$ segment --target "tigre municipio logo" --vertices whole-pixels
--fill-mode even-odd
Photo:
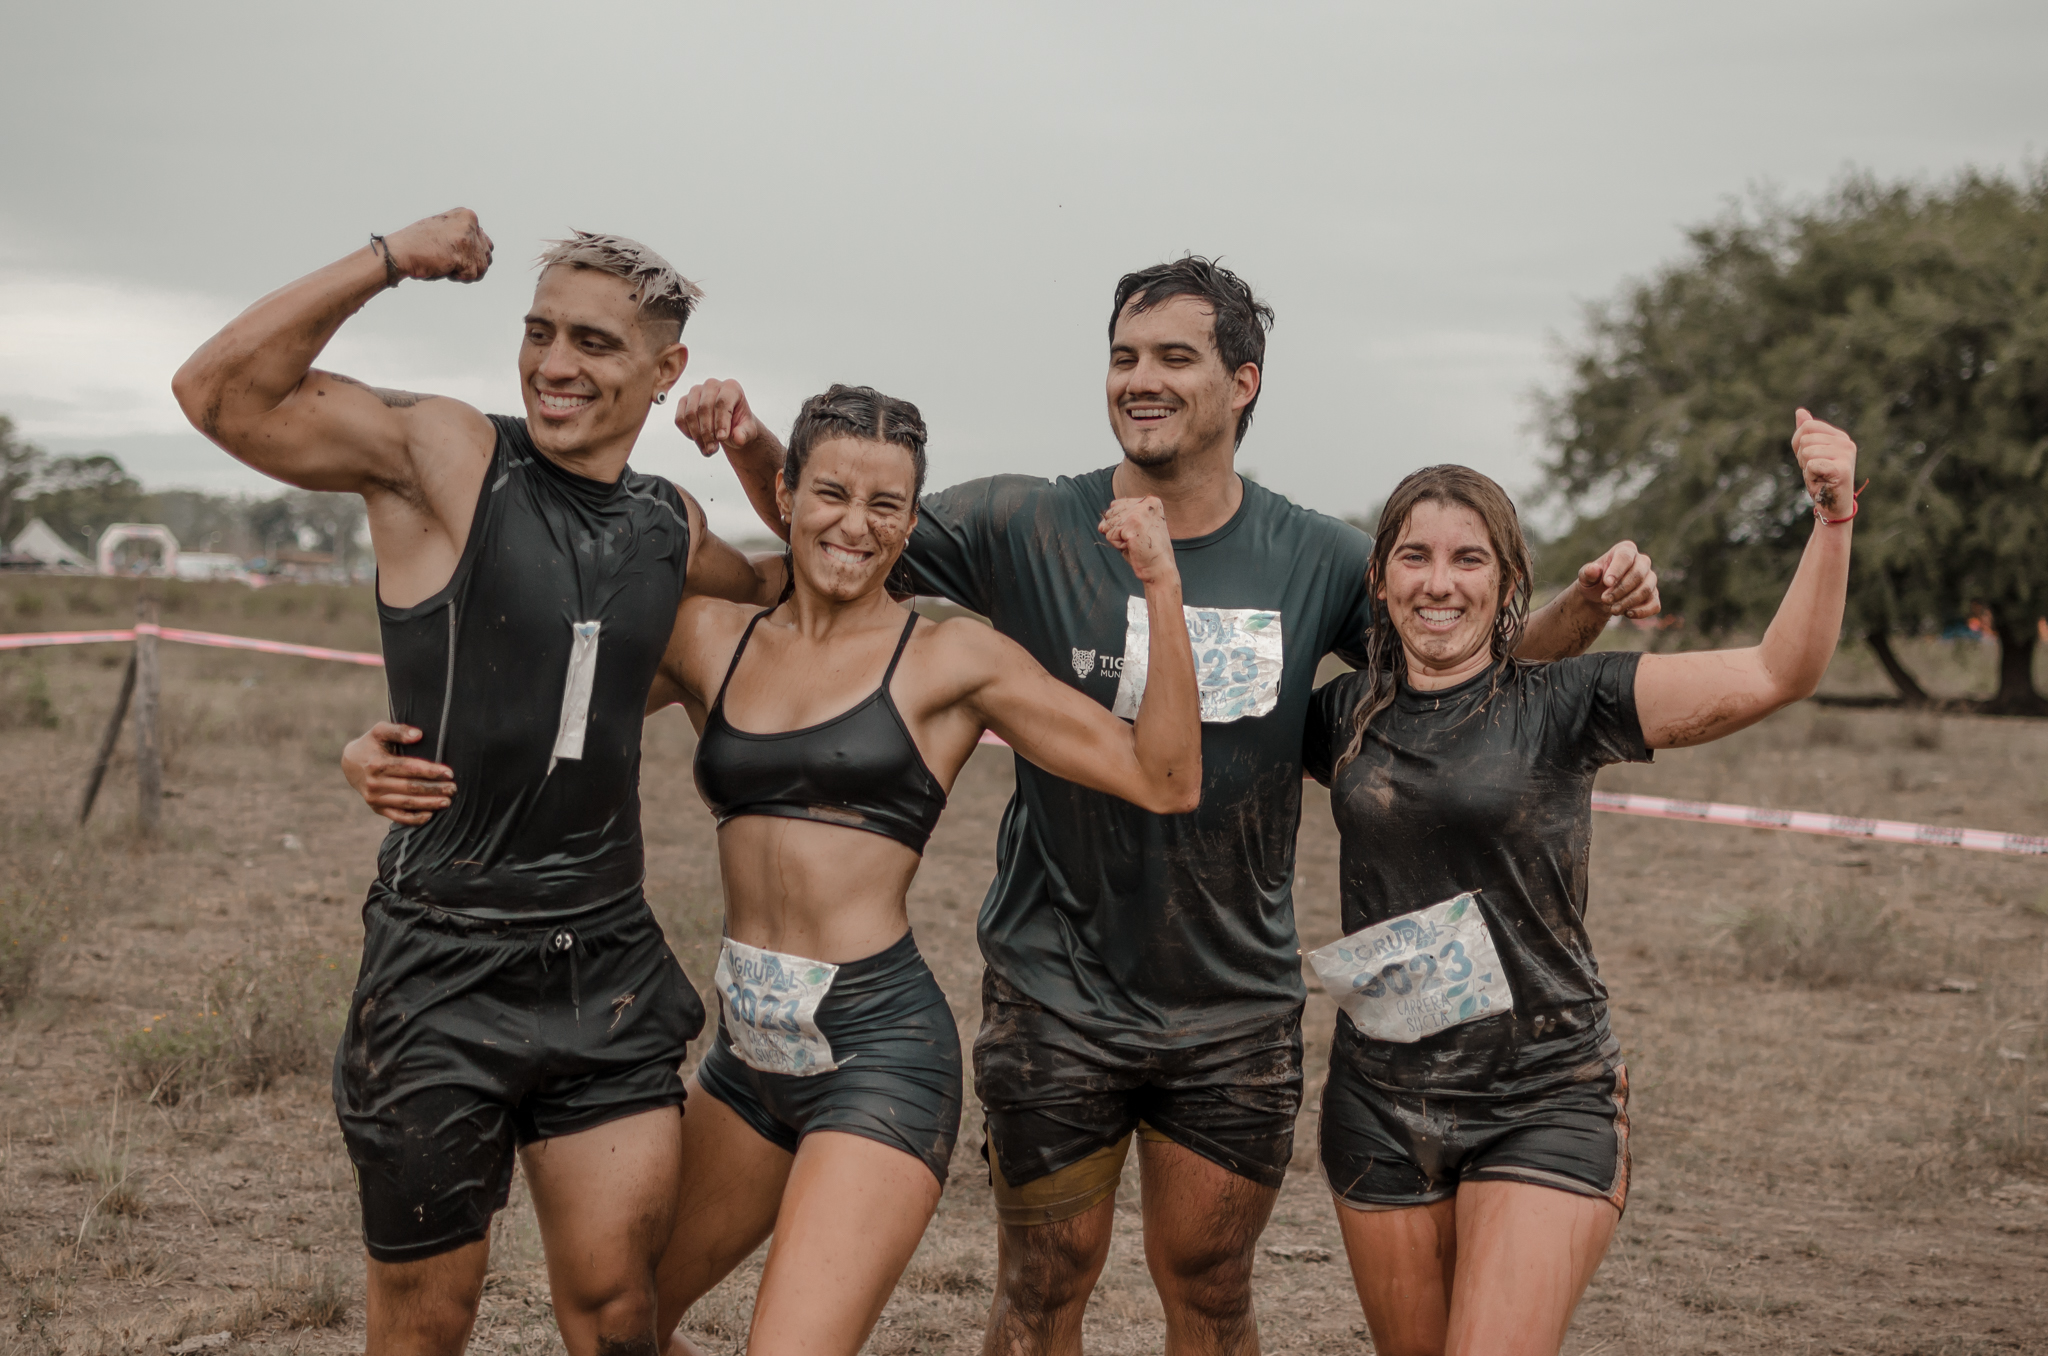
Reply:
[[[1078,679],[1085,680],[1094,669],[1098,653],[1092,649],[1085,650],[1073,647],[1071,654],[1071,662]]]

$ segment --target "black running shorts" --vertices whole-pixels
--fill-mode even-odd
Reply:
[[[367,1250],[380,1262],[405,1262],[429,1257],[486,1237],[491,1218],[507,1201],[516,1147],[685,1101],[679,1066],[704,1020],[703,1008],[643,899],[637,896],[564,922],[538,926],[475,920],[383,895],[366,904],[362,967],[334,1067],[333,1094],[348,1153],[355,1167]]]
[[[760,1136],[793,1154],[806,1134],[826,1129],[856,1135],[893,1147],[923,1161],[943,1186],[947,1178],[961,1114],[963,1069],[957,1025],[945,996],[917,949],[911,933],[880,953],[841,965],[814,1018],[838,1067],[829,1072],[801,1076],[753,1069],[735,1052],[722,1010],[718,1038],[695,1073],[702,1090],[731,1108]]]
[[[1619,1211],[1625,1207],[1629,1173],[1627,1072],[1619,1062],[1588,1079],[1518,1098],[1433,1097],[1421,1092],[1391,1090],[1366,1080],[1345,1056],[1366,1039],[1340,1014],[1322,1106],[1320,1140],[1322,1164],[1334,1193],[1348,1204],[1361,1209],[1399,1209],[1454,1197],[1461,1181],[1518,1181],[1606,1199]]]
[[[1047,1222],[1081,1213],[1115,1192],[1115,1177],[1074,1165],[1107,1162],[1105,1150],[1121,1165],[1121,1143],[1144,1123],[1150,1137],[1172,1141],[1263,1187],[1279,1187],[1292,1156],[1294,1128],[1302,1093],[1301,1008],[1291,1008],[1250,1029],[1189,1046],[1107,1041],[1087,1035],[988,970],[983,975],[983,1023],[974,1047],[976,1089],[985,1109],[999,1211],[1009,1223]],[[1050,1205],[1032,1184],[1072,1168],[1088,1176],[1083,1188]]]

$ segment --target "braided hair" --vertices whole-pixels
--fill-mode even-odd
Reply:
[[[910,452],[914,470],[913,501],[921,496],[927,469],[926,449],[927,428],[918,408],[910,402],[883,394],[872,387],[837,384],[806,400],[796,417],[787,445],[782,481],[793,494],[815,445],[839,437],[890,444]],[[794,590],[794,569],[786,554],[785,582],[780,601],[786,600]]]

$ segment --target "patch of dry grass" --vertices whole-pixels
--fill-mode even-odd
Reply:
[[[1730,934],[1740,954],[1742,972],[1748,977],[1769,980],[1789,980],[1814,987],[1897,983],[1905,971],[1895,920],[1882,899],[1864,890],[1837,887],[1818,891],[1800,891],[1779,903],[1756,903],[1737,913],[1730,923]]]
[[[261,1091],[288,1077],[317,1070],[330,1059],[342,1025],[356,965],[333,955],[296,949],[275,957],[233,957],[208,975],[189,1012],[176,1007],[147,1017],[139,1027],[115,1035],[108,1044],[126,1088],[148,1101],[174,1106],[214,1088],[241,1093]]]

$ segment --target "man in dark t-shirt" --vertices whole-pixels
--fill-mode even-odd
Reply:
[[[987,966],[975,1066],[999,1221],[999,1278],[987,1351],[1076,1350],[1082,1311],[1110,1246],[1115,1188],[1134,1136],[1144,1177],[1146,1247],[1174,1343],[1192,1350],[1255,1350],[1249,1279],[1256,1245],[1290,1160],[1302,1086],[1300,1020],[1304,996],[1291,896],[1304,722],[1315,672],[1324,654],[1360,654],[1370,619],[1367,535],[1244,480],[1233,465],[1259,393],[1269,309],[1233,273],[1196,256],[1124,276],[1111,309],[1108,411],[1124,460],[1081,477],[998,476],[927,495],[902,562],[901,591],[941,596],[981,612],[1049,669],[1126,717],[1135,712],[1147,643],[1137,584],[1094,527],[1114,496],[1159,495],[1173,531],[1204,703],[1204,796],[1194,813],[1160,817],[1045,774],[1021,759],[978,932]],[[1625,542],[1582,571],[1579,584],[1531,620],[1531,656],[1581,651],[1614,613],[1655,611],[1655,582],[1647,561]],[[780,531],[772,490],[783,449],[752,415],[737,383],[707,381],[685,398],[677,424],[708,453],[724,447],[762,518]]]

